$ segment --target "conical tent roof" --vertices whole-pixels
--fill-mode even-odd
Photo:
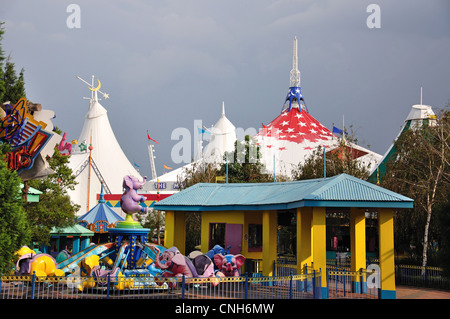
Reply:
[[[123,192],[122,184],[124,175],[133,175],[142,180],[141,175],[129,161],[124,153],[115,136],[107,115],[107,111],[99,102],[97,96],[98,89],[92,86],[93,93],[90,102],[89,109],[86,115],[83,127],[76,144],[72,149],[72,153],[70,159],[69,166],[73,171],[76,176],[76,180],[77,184],[74,191],[68,191],[70,197],[73,202],[81,206],[78,215],[82,215],[97,204],[96,195],[101,186],[101,182],[103,181],[106,193],[115,194],[119,194]]]
[[[379,183],[385,175],[387,162],[394,157],[396,153],[396,150],[394,146],[395,141],[399,138],[402,133],[409,129],[413,129],[421,127],[425,123],[432,126],[436,125],[436,116],[432,109],[429,105],[418,104],[412,106],[410,111],[404,122],[403,126],[401,127],[400,131],[394,141],[389,148],[380,161],[378,165],[374,166],[372,170],[368,180],[374,183]]]
[[[294,166],[304,161],[318,147],[335,148],[338,144],[338,138],[329,130],[304,109],[303,110],[296,107],[292,107],[285,110],[278,116],[261,130],[255,137],[260,148],[264,164],[269,172],[277,172],[289,175]]]
[[[268,173],[283,174],[281,175],[290,176],[293,169],[304,162],[319,147],[325,147],[327,151],[338,148],[340,144],[340,139],[310,114],[304,100],[300,85],[300,72],[298,71],[297,52],[297,41],[294,37],[294,45],[293,68],[290,74],[290,86],[281,114],[268,124],[263,126],[262,130],[254,137],[257,143],[260,147],[262,158],[261,162],[265,165]],[[355,145],[351,143],[347,143],[352,149],[355,157],[365,165],[371,164],[373,167],[380,160],[381,156],[360,146]]]
[[[205,161],[211,163],[219,163],[223,162],[223,157],[226,152],[232,152],[237,138],[236,135],[236,128],[226,116],[225,113],[225,107],[223,102],[222,107],[222,113],[219,119],[211,129],[211,136],[210,141],[204,151],[203,156]]]
[[[105,226],[110,228],[114,226],[117,222],[126,220],[119,215],[111,208],[107,205],[105,200],[103,191],[103,187],[102,187],[99,199],[98,204],[94,207],[88,212],[78,218],[78,223],[89,229],[91,229],[97,232],[101,232],[105,230]]]

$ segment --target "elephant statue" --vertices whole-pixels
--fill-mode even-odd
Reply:
[[[137,212],[143,213],[147,213],[147,207],[143,207],[138,204],[145,201],[146,197],[137,193],[137,190],[141,189],[145,185],[147,177],[145,176],[142,182],[135,177],[130,175],[128,175],[123,178],[123,187],[125,190],[120,200],[120,204],[122,209],[127,215],[131,215]]]
[[[34,273],[38,276],[42,277],[51,276],[63,276],[64,274],[61,270],[57,268],[55,259],[50,255],[42,253],[38,254],[32,253],[27,253],[22,255],[19,259],[16,264],[16,268],[15,275],[25,275]]]
[[[207,256],[202,254],[197,256],[192,260],[181,254],[176,247],[172,247],[166,250],[161,254],[158,248],[154,245],[154,249],[156,252],[156,256],[154,262],[155,266],[164,271],[161,276],[168,277],[178,277],[183,275],[187,277],[200,278],[205,278],[214,277],[214,265],[211,259]],[[219,282],[217,281],[211,281],[212,286],[217,286]],[[176,283],[172,282],[168,282],[169,287],[174,287]],[[158,282],[159,285],[162,285],[162,282]]]
[[[212,260],[213,260],[215,255],[218,254],[224,255],[229,254],[229,250],[231,246],[228,246],[226,250],[221,246],[219,245],[215,245],[212,249],[207,252],[206,255]]]
[[[244,262],[246,258],[241,254],[235,255],[229,254],[225,255],[217,254],[214,257],[214,262],[219,269],[216,273],[216,276],[221,277],[240,276],[240,269]]]
[[[155,266],[160,269],[164,271],[162,276],[167,277],[171,277],[182,276],[183,274],[187,277],[193,277],[192,271],[188,264],[187,258],[183,255],[180,252],[176,247],[172,247],[166,250],[161,254],[159,249],[155,246],[153,247],[156,252],[156,256],[154,262]],[[171,288],[177,284],[170,281],[168,284]],[[162,285],[162,282],[158,282],[159,285]]]

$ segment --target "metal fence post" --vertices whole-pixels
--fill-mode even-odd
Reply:
[[[35,291],[35,287],[36,275],[34,270],[33,272],[32,279],[31,286],[32,284],[31,290],[31,294],[30,299],[34,299]]]
[[[183,272],[182,279],[182,298],[180,299],[185,299],[185,275]]]
[[[110,273],[108,273],[107,278],[107,297],[105,298],[109,299],[110,295],[110,280],[111,282],[110,277]]]
[[[293,299],[293,273],[291,270],[290,275],[290,282],[289,299]]]
[[[329,268],[326,268],[326,280],[327,284],[326,291],[327,299],[329,299],[329,289],[330,283],[329,272]]]
[[[245,273],[245,279],[246,277],[245,284],[245,299],[248,299],[248,273]]]
[[[312,287],[313,297],[314,299],[318,299],[316,293],[316,272],[314,268],[313,270]]]

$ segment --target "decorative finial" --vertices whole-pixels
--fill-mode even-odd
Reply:
[[[81,78],[82,77],[76,76],[77,78],[89,86],[88,88],[92,91],[91,97],[91,101],[93,100],[97,100],[97,92],[100,92],[106,100],[107,99],[109,98],[109,94],[104,92],[100,91],[101,86],[101,82],[97,79],[98,84],[97,87],[94,87],[94,76],[92,76],[92,82],[91,84]]]
[[[103,186],[103,181],[101,181],[101,191],[100,195],[99,200],[98,202],[100,203],[104,203],[106,202],[104,197]]]
[[[290,72],[290,87],[300,87],[300,72],[298,69],[298,62],[297,43],[297,39],[298,38],[294,37],[293,50],[293,66],[291,71]]]

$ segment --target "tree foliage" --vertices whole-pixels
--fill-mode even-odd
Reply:
[[[426,121],[419,127],[409,129],[402,133],[394,144],[397,154],[387,163],[385,176],[382,181],[381,186],[414,199],[414,209],[396,214],[396,240],[400,246],[422,261],[422,265],[426,267],[428,260],[428,253],[438,239],[439,230],[435,221],[432,217],[435,208],[448,202],[448,198],[450,182],[450,157],[449,141],[450,137],[449,112],[445,111],[437,119],[432,126]]]
[[[13,265],[14,253],[24,245],[29,243],[30,235],[26,213],[23,208],[23,203],[21,195],[21,181],[16,172],[9,169],[4,159],[6,153],[11,150],[9,144],[5,143],[0,144],[0,274],[7,274]]]
[[[216,177],[225,177],[227,169],[227,160],[228,162],[228,183],[235,183],[260,182],[269,182],[273,181],[271,176],[262,172],[264,167],[260,162],[260,156],[259,149],[248,134],[243,142],[235,141],[235,150],[224,155],[224,162],[220,164],[201,161],[193,162],[189,168],[184,169],[183,174],[184,177],[177,181],[184,189],[199,183],[217,183]],[[201,213],[190,212],[186,214],[186,251],[189,252],[194,250],[196,246],[200,244],[201,238]]]
[[[75,177],[72,173],[72,171],[67,165],[69,161],[69,157],[61,154],[55,146],[55,151],[52,157],[48,159],[49,166],[56,172],[42,179],[29,181],[29,186],[37,189],[43,192],[38,203],[26,203],[25,207],[32,233],[32,240],[44,245],[48,244],[50,239],[50,232],[53,227],[66,227],[75,223],[75,215],[79,208],[79,205],[73,204],[66,190],[73,190],[76,184]]]
[[[228,167],[228,183],[256,183],[273,182],[273,178],[271,175],[264,173],[264,166],[261,162],[261,155],[259,147],[254,140],[251,139],[249,135],[246,135],[244,141],[235,141],[235,148],[233,152],[227,152],[224,156],[224,161],[220,166],[218,173],[221,176],[226,176],[227,172],[227,165]]]
[[[292,170],[292,178],[295,180],[302,180],[325,177],[324,176],[326,172],[326,177],[330,177],[344,173],[351,175],[364,180],[368,178],[369,174],[369,167],[354,159],[353,153],[353,144],[356,140],[351,138],[350,141],[341,139],[338,147],[326,153],[325,158],[326,164],[324,173],[324,149],[320,146],[313,151],[312,155],[306,158],[305,162],[300,164]]]
[[[0,104],[4,102],[10,102],[11,105],[14,105],[21,97],[26,97],[25,90],[24,73],[24,69],[22,68],[18,77],[15,69],[15,63],[13,63],[10,55],[5,59],[3,48],[2,50],[1,43],[2,39],[5,32],[4,26],[4,22],[0,22],[0,100]]]

